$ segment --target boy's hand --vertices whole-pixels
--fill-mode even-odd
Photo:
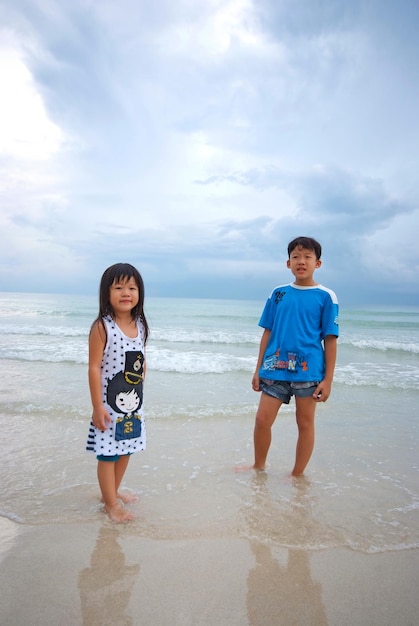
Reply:
[[[260,390],[260,378],[258,374],[259,373],[255,373],[252,379],[252,386],[253,390],[259,392]]]
[[[95,427],[96,428],[102,431],[108,430],[108,424],[112,423],[112,419],[110,417],[108,412],[104,406],[101,407],[95,408],[94,407],[92,415],[92,422]]]
[[[320,382],[316,388],[315,392],[313,394],[313,398],[314,398],[316,402],[326,402],[329,397],[331,393],[331,383],[328,383],[328,382],[324,380]]]

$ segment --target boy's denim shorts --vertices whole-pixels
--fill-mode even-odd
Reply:
[[[270,396],[280,400],[285,404],[289,404],[290,400],[293,395],[297,397],[308,397],[312,396],[319,382],[312,381],[306,382],[296,382],[271,380],[260,378],[259,388],[262,392]]]

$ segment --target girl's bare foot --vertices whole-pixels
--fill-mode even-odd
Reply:
[[[117,522],[127,522],[133,520],[135,516],[133,513],[127,510],[118,503],[116,505],[110,506],[105,505],[105,509],[108,515],[112,521]]]
[[[122,502],[125,504],[128,504],[136,502],[139,500],[139,496],[135,494],[129,493],[122,493],[118,492],[117,494],[117,498]]]
[[[118,492],[116,498],[125,504],[135,503],[135,502],[139,501],[139,496],[135,494],[127,493],[122,493]],[[101,501],[104,505],[104,500],[105,499],[101,498]]]

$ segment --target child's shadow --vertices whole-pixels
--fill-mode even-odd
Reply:
[[[118,529],[103,525],[99,532],[95,547],[92,553],[90,566],[79,573],[79,587],[83,622],[85,626],[96,626],[107,624],[117,624],[121,626],[130,626],[133,622],[131,616],[126,614],[135,580],[140,568],[139,564],[129,566],[125,565],[125,555],[118,541]]]

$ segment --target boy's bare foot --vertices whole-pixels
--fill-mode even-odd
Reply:
[[[139,500],[139,496],[135,494],[131,493],[124,493],[118,492],[117,494],[117,498],[122,502],[125,504],[128,504],[136,502]]]
[[[235,466],[233,469],[234,472],[237,473],[238,473],[251,470],[252,468],[253,470],[252,466],[248,465],[244,466]]]
[[[110,506],[105,505],[105,509],[108,515],[112,521],[117,522],[127,522],[133,520],[135,516],[133,513],[127,510],[118,503],[116,505]]]
[[[299,472],[296,472],[294,469],[291,473],[291,476],[294,478],[300,478],[304,476],[303,471]]]

